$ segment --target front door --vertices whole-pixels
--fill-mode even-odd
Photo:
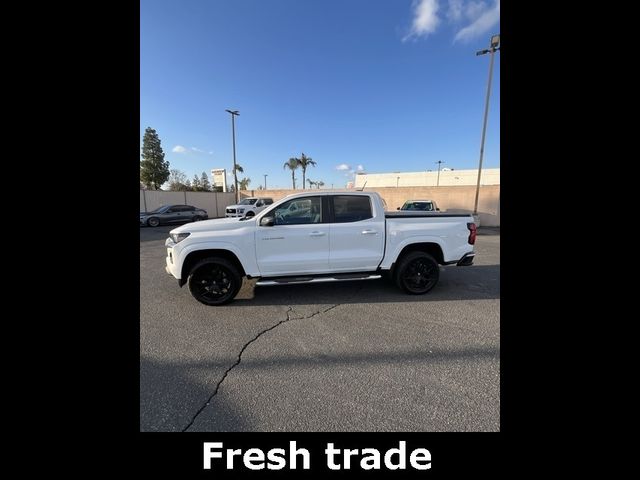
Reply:
[[[257,226],[255,235],[257,262],[262,276],[279,276],[301,274],[324,273],[328,272],[329,266],[329,225],[322,220],[326,214],[322,207],[322,196],[318,195],[290,200],[267,212],[266,216],[274,218],[274,226]]]

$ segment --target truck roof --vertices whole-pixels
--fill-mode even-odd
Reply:
[[[303,190],[297,193],[290,194],[282,198],[293,198],[305,196],[332,195],[338,195],[342,194],[355,195],[364,195],[368,196],[372,195],[379,196],[378,192],[370,191],[356,191],[348,189],[340,190],[316,190],[315,191],[309,190]]]

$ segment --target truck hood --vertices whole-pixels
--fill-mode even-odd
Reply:
[[[227,208],[235,208],[233,209],[242,208],[250,208],[254,206],[252,205],[227,205],[226,209]]]
[[[241,220],[238,218],[222,218],[218,219],[205,220],[198,222],[194,222],[183,225],[171,230],[170,234],[177,233],[187,233],[211,231],[221,231],[237,229],[245,227],[256,222],[255,217],[247,220]]]

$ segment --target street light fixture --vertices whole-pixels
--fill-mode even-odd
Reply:
[[[437,186],[439,186],[439,182],[440,170],[441,164],[444,163],[446,163],[440,160],[436,162],[434,162],[438,164],[437,184]]]
[[[235,133],[235,116],[239,115],[239,111],[226,109],[225,111],[231,114],[232,124],[233,151],[233,164],[234,184],[235,202],[238,203],[239,199],[238,188],[237,173],[236,156]]]
[[[500,34],[491,36],[490,44],[490,48],[476,52],[477,57],[489,53],[491,54],[490,59],[489,74],[486,97],[482,135],[481,140],[480,155],[475,199],[473,215],[477,215],[477,211],[479,195],[479,191],[483,158],[487,122],[490,96],[492,80],[494,59],[494,53],[500,49]]]

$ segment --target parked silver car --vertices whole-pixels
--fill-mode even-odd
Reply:
[[[208,219],[208,214],[205,210],[189,205],[164,205],[150,212],[140,212],[140,226],[148,226],[155,227],[162,224],[167,224],[193,222]]]

